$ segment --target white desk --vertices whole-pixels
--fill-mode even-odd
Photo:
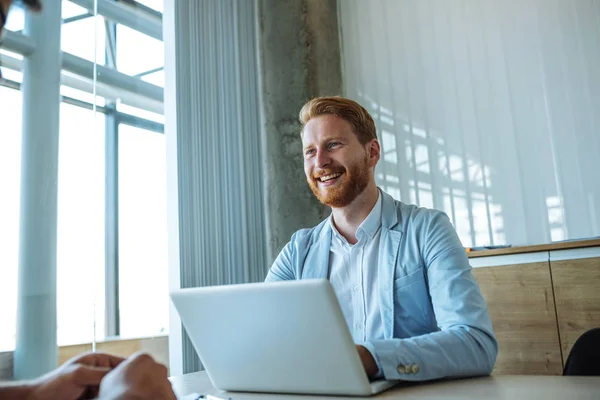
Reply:
[[[488,399],[524,399],[528,400],[537,399],[547,400],[552,399],[600,399],[600,377],[527,376],[493,376],[491,377],[475,378],[419,384],[403,387],[394,388],[378,395],[374,399],[401,399],[405,400],[414,399],[475,400],[483,398]],[[177,394],[181,396],[193,393],[206,394],[211,394],[226,398],[230,397],[234,400],[278,399],[297,400],[319,399],[324,400],[358,399],[355,397],[306,396],[257,394],[230,392],[226,393],[218,391],[214,388],[205,372],[199,372],[170,378]]]

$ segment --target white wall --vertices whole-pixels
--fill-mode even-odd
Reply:
[[[380,186],[403,201],[444,210],[453,221],[464,245],[531,244],[600,235],[600,15],[600,1],[586,0],[344,0],[339,2],[346,95],[361,102],[375,117],[384,154],[377,171]]]

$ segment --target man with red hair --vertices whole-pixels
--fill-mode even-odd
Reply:
[[[316,278],[328,278],[332,284],[366,372],[370,377],[419,381],[449,377],[484,375],[490,374],[494,365],[498,348],[485,302],[474,278],[465,252],[447,216],[439,211],[422,208],[397,201],[377,187],[373,174],[381,153],[373,119],[364,108],[352,100],[339,97],[321,97],[309,101],[300,112],[305,175],[310,189],[322,203],[332,208],[331,216],[312,229],[304,229],[296,232],[272,265],[266,280],[271,281]]]

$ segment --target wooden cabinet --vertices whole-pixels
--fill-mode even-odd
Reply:
[[[587,330],[600,327],[600,258],[570,259],[551,262],[551,266],[558,320],[558,324],[562,350],[565,361],[575,341]]]
[[[535,262],[524,264],[476,268],[473,269],[473,274],[479,283],[481,291],[487,303],[490,315],[499,345],[499,353],[493,374],[560,375],[563,367],[560,349],[550,270],[548,262]]]

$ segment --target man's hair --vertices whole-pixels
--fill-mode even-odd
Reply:
[[[352,100],[338,96],[332,96],[328,97],[318,97],[311,100],[304,105],[300,111],[299,115],[299,119],[302,125],[301,135],[303,133],[304,127],[310,119],[327,114],[336,116],[344,120],[350,124],[360,143],[364,145],[373,139],[377,138],[375,123],[373,119],[366,109],[356,102]]]

